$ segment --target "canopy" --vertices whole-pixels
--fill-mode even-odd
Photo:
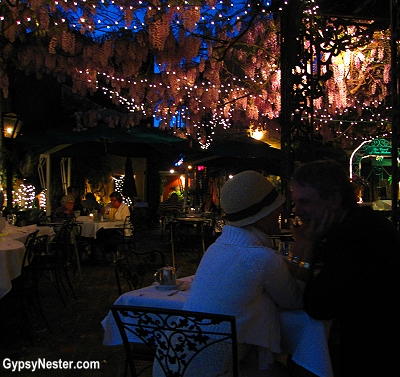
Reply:
[[[53,156],[62,157],[83,157],[88,154],[95,154],[99,156],[106,155],[113,155],[129,157],[147,157],[156,150],[165,153],[170,151],[175,154],[179,145],[187,144],[185,140],[156,129],[150,129],[143,127],[134,127],[129,129],[117,128],[112,128],[106,125],[99,125],[89,129],[78,131],[67,130],[58,128],[49,130],[42,133],[25,137],[21,137],[17,140],[28,149],[37,154],[50,152]],[[177,148],[169,148],[172,144],[177,144]]]
[[[280,175],[281,162],[282,156],[281,150],[272,147],[265,143],[249,137],[242,137],[220,142],[213,142],[210,147],[205,151],[190,154],[187,158],[185,162],[195,165],[202,165],[210,167],[227,169],[233,172],[239,172],[245,170],[263,170],[270,174]]]
[[[281,156],[281,150],[273,148],[268,144],[250,137],[240,137],[242,138],[237,138],[220,142],[215,142],[210,145],[209,151],[214,154],[220,156],[232,157],[245,158],[254,158],[277,159],[279,160]]]

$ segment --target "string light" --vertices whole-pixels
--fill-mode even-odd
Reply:
[[[119,177],[113,177],[115,191],[117,192],[122,193],[123,189],[124,181],[125,176],[123,175]],[[126,205],[131,206],[135,205],[134,204],[131,199],[132,198],[126,197],[124,195],[123,199]]]
[[[13,21],[17,27],[15,33],[22,32],[22,27],[30,31],[55,28],[63,31],[63,43],[57,46],[70,54],[70,61],[74,59],[75,35],[67,30],[68,19],[72,21],[70,26],[101,45],[101,52],[98,57],[108,69],[101,73],[95,63],[73,72],[74,91],[100,90],[129,113],[137,113],[143,118],[154,116],[164,127],[172,126],[174,133],[198,140],[203,148],[208,148],[218,128],[226,130],[239,123],[246,129],[252,121],[267,125],[269,120],[278,118],[281,112],[279,54],[276,26],[269,12],[270,1],[258,1],[256,22],[246,32],[241,43],[246,46],[246,52],[236,48],[225,60],[235,61],[243,72],[238,76],[220,77],[219,72],[229,73],[216,52],[213,56],[213,45],[208,41],[202,39],[194,55],[187,59],[177,56],[176,60],[164,58],[165,52],[161,48],[154,54],[156,71],[148,76],[135,70],[120,57],[123,67],[108,67],[108,60],[114,60],[119,36],[125,30],[131,31],[128,40],[143,34],[154,39],[155,46],[165,46],[166,41],[158,39],[173,34],[177,42],[180,27],[186,37],[198,38],[206,27],[211,36],[218,36],[219,42],[229,44],[232,37],[242,30],[241,25],[254,16],[254,2],[216,2],[211,7],[210,2],[201,2],[201,7],[188,1],[181,3],[159,1],[155,7],[146,1],[130,2],[116,0],[109,3],[104,1],[94,2],[64,0],[46,3],[49,11],[55,17],[38,17],[39,2],[33,1],[31,7],[24,7]],[[377,32],[373,35],[357,36],[355,27],[350,25],[344,33],[350,36],[348,50],[334,57],[332,67],[335,77],[325,84],[329,105],[320,99],[315,101],[314,132],[321,135],[324,142],[340,138],[348,139],[350,134],[353,139],[367,137],[355,129],[368,125],[368,132],[390,133],[389,115],[382,119],[376,117],[345,119],[346,111],[354,105],[358,109],[367,107],[379,109],[387,94],[390,63],[387,52],[390,36],[388,31]],[[356,73],[367,72],[372,65],[382,68],[381,76],[361,91],[369,96],[368,101],[359,101],[356,94],[344,90]],[[319,8],[314,0],[305,1],[304,20],[315,27]],[[314,72],[315,66],[296,67],[304,76],[304,80],[298,87],[304,94],[307,90],[306,73]],[[166,15],[170,16],[167,27],[149,21]],[[369,37],[369,44],[357,49],[350,49],[360,39]],[[178,113],[185,131],[176,130],[173,119]],[[255,41],[260,39],[257,53],[247,54],[249,46],[256,46]],[[5,5],[0,20],[11,19]],[[202,114],[211,114],[212,121],[202,120]],[[258,58],[258,53],[262,54],[266,50],[269,58]],[[351,71],[349,62],[354,62],[355,69]],[[348,125],[345,131],[337,125]],[[202,81],[198,80],[201,66]],[[326,31],[331,29],[333,25],[326,25]],[[301,120],[308,121],[308,113]],[[328,106],[330,113],[323,113]],[[198,70],[191,75],[194,66]],[[204,70],[206,64],[212,68]],[[154,26],[154,34],[149,30]],[[330,126],[329,133],[324,131]],[[246,60],[248,54],[252,60]]]
[[[34,207],[36,195],[35,194],[35,187],[32,185],[26,185],[23,183],[16,188],[16,191],[13,191],[13,203],[12,207],[18,207],[24,209],[31,209]]]

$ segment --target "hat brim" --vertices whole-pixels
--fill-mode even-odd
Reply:
[[[241,220],[235,221],[228,221],[227,224],[232,226],[241,227],[246,226],[252,224],[261,219],[267,216],[271,213],[276,209],[282,206],[282,204],[286,201],[285,197],[280,194],[279,193],[277,197],[275,200],[271,205],[263,207],[259,212],[254,215]]]

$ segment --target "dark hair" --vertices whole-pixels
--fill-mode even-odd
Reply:
[[[113,192],[108,196],[111,198],[116,198],[117,201],[121,203],[122,203],[123,199],[122,200],[122,195],[118,192],[115,191]]]
[[[87,192],[85,196],[86,199],[94,199],[95,197],[93,193],[91,192]]]
[[[336,193],[340,194],[342,198],[342,208],[348,208],[356,206],[356,196],[348,175],[342,165],[333,160],[320,160],[301,165],[294,172],[291,178],[291,185],[296,184],[303,186],[308,185],[316,190],[323,199],[329,198]]]
[[[71,192],[76,191],[78,190],[76,186],[72,185],[68,187],[67,188],[67,192],[69,193],[73,193]]]

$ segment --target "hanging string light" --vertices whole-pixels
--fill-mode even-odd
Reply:
[[[83,95],[100,90],[130,116],[134,115],[130,124],[137,124],[140,119],[155,117],[163,127],[171,127],[174,133],[200,142],[205,149],[210,145],[219,126],[217,119],[224,119],[221,128],[228,130],[233,126],[247,129],[251,123],[258,122],[269,127],[269,120],[278,118],[281,111],[279,56],[279,23],[269,12],[271,1],[216,2],[210,1],[190,2],[158,1],[156,5],[146,1],[130,2],[115,0],[111,2],[97,1],[50,1],[45,4],[38,0],[33,0],[27,8],[21,1],[11,8],[6,4],[1,9],[0,19],[3,24],[3,36],[8,43],[3,48],[7,53],[15,46],[14,41],[25,33],[39,36],[43,30],[49,38],[48,46],[43,43],[19,47],[19,68],[34,72],[53,72],[61,82],[70,76],[73,84],[72,90]],[[347,110],[355,106],[358,110],[367,107],[379,109],[387,96],[390,73],[390,31],[380,31],[371,36],[355,34],[355,26],[349,25],[347,29],[339,31],[350,36],[348,49],[331,59],[333,76],[323,84],[326,97],[315,100],[315,132],[322,135],[324,141],[347,137],[350,130],[357,130],[357,137],[363,137],[361,125],[369,121],[367,133],[373,132],[374,120],[362,118],[344,119]],[[316,1],[305,1],[304,20],[316,27],[319,10]],[[8,87],[7,70],[0,66],[0,87],[7,96]],[[374,118],[377,133],[390,126],[386,120]],[[179,114],[183,131],[177,130],[173,120]],[[356,48],[358,38],[368,38],[370,43]],[[351,126],[345,134],[337,124],[345,125],[349,121]],[[213,121],[205,123],[203,114],[209,114]],[[308,66],[303,69],[310,71],[316,67]],[[323,109],[329,109],[329,114],[324,114]]]

